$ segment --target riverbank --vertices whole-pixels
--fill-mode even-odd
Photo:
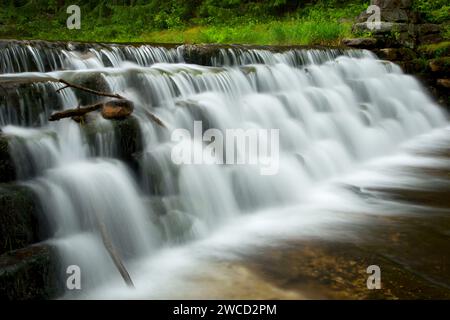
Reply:
[[[369,7],[370,1],[360,0],[348,0],[344,1],[326,0],[301,2],[297,1],[278,1],[273,2],[234,1],[229,3],[221,1],[180,2],[168,1],[159,4],[157,0],[153,0],[138,4],[106,4],[102,2],[94,4],[80,4],[80,29],[69,30],[65,24],[69,16],[66,11],[67,6],[46,1],[29,1],[19,6],[5,0],[0,15],[0,38],[60,40],[100,42],[206,43],[233,44],[283,45],[337,45],[343,38],[361,35],[352,31],[352,22]],[[448,4],[444,1],[434,1],[430,4],[422,0],[416,0],[412,6],[416,17],[427,23],[443,23],[448,20]],[[445,32],[448,38],[450,28],[446,27]],[[393,1],[382,1],[384,5]],[[395,18],[399,17],[398,13],[394,13]],[[383,7],[383,11],[391,11]]]

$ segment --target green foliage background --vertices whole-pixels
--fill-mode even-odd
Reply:
[[[370,0],[114,0],[110,1],[74,0],[0,0],[0,37],[5,38],[98,41],[131,42],[190,42],[268,44],[334,44],[344,37],[351,35],[351,25],[352,19],[367,8]],[[416,7],[429,21],[440,21],[448,18],[448,0],[416,0]],[[66,8],[73,4],[79,5],[81,9],[81,30],[70,30],[66,28],[67,13]]]

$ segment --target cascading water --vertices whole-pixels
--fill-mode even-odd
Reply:
[[[400,68],[365,51],[316,50],[289,50],[280,54],[260,49],[223,49],[204,66],[186,63],[186,47],[170,48],[116,46],[56,49],[10,44],[0,50],[1,79],[18,80],[50,76],[70,81],[91,78],[133,101],[143,147],[133,155],[136,166],[120,160],[117,132],[109,121],[97,116],[88,124],[78,124],[70,120],[50,123],[46,120],[53,111],[75,107],[86,97],[71,88],[55,93],[63,85],[43,82],[36,83],[28,96],[20,93],[24,86],[4,96],[0,102],[0,122],[3,134],[9,136],[11,151],[21,183],[32,188],[39,198],[51,232],[50,241],[58,247],[63,266],[78,264],[83,272],[83,296],[104,297],[104,292],[95,290],[113,283],[117,287],[124,286],[103,244],[97,220],[102,221],[122,259],[129,268],[138,288],[150,286],[149,281],[162,281],[146,275],[159,267],[141,262],[165,250],[176,252],[176,247],[196,239],[207,239],[216,230],[250,214],[252,223],[258,223],[257,216],[270,209],[279,211],[281,223],[286,209],[303,203],[307,193],[322,182],[353,171],[358,164],[393,152],[402,142],[446,124],[445,114],[429,98],[415,79],[402,73]],[[193,133],[194,121],[202,121],[203,129],[280,129],[279,172],[272,176],[261,176],[258,165],[175,165],[171,159],[172,148],[171,131],[183,127]],[[167,128],[158,125],[148,117],[148,110],[160,118]],[[302,211],[295,218],[302,220]],[[188,143],[202,144],[194,139]]]

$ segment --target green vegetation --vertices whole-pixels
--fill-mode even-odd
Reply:
[[[201,43],[281,44],[337,44],[342,38],[351,36],[351,25],[354,18],[366,9],[370,0],[113,0],[109,1],[77,0],[0,0],[0,38],[128,42]],[[427,22],[440,23],[448,20],[450,7],[447,0],[414,0],[414,7]],[[75,3],[81,7],[81,30],[69,30],[66,26],[66,21],[69,16],[66,11],[67,7]],[[450,31],[448,23],[443,34],[446,38],[450,38]]]
[[[413,4],[415,10],[419,12],[426,20],[432,23],[440,23],[448,21],[450,13],[450,4],[448,0],[415,0]]]
[[[126,42],[205,43],[287,44],[336,44],[344,37],[350,36],[352,19],[364,10],[368,6],[369,0],[216,0],[156,0],[100,1],[44,0],[19,1],[15,0],[0,0],[0,38],[64,40]],[[72,4],[78,4],[81,8],[81,30],[70,30],[66,28],[67,13],[65,8]]]
[[[423,45],[418,48],[419,52],[425,56],[427,57],[434,58],[449,56],[450,56],[450,41],[445,41],[439,43],[433,44]]]

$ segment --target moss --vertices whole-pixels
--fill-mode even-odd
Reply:
[[[429,67],[428,62],[426,59],[422,58],[418,58],[410,61],[407,61],[402,64],[403,68],[406,73],[413,74],[427,74],[429,71]]]
[[[418,48],[418,52],[425,57],[430,58],[436,58],[448,56],[450,55],[450,41],[444,41],[437,43],[433,44],[423,45]]]
[[[448,75],[450,72],[450,57],[440,57],[442,58],[438,58],[431,60],[429,64],[432,71],[441,74]]]
[[[26,187],[12,184],[0,184],[0,255],[4,252],[21,248],[36,242],[38,239],[39,234],[37,210],[36,200],[31,190]]]

